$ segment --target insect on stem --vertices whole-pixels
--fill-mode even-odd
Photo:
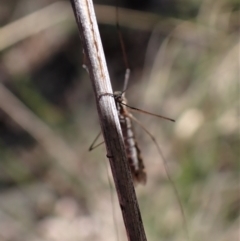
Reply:
[[[114,97],[116,107],[118,112],[118,116],[120,123],[126,151],[129,165],[130,165],[131,172],[134,184],[145,184],[147,181],[147,175],[144,163],[142,158],[140,149],[136,140],[134,131],[133,126],[133,121],[137,123],[149,136],[152,140],[163,162],[164,167],[168,178],[170,182],[180,208],[183,219],[184,227],[189,241],[188,228],[186,218],[184,212],[179,193],[171,177],[170,173],[168,169],[167,162],[159,145],[155,138],[139,120],[135,117],[134,117],[130,111],[138,112],[150,115],[159,118],[173,122],[175,122],[175,120],[171,118],[161,115],[153,113],[128,105],[125,95],[127,88],[130,76],[130,70],[124,43],[122,34],[120,28],[119,21],[119,17],[118,6],[116,9],[116,22],[117,30],[119,38],[126,70],[125,73],[123,89],[122,91],[116,91],[112,94],[113,93],[102,93],[98,98],[99,101],[103,96],[109,96]],[[88,150],[92,150],[102,144],[103,142],[96,145],[95,144],[97,140],[101,133],[100,132]]]
[[[136,119],[129,111],[129,110],[147,114],[153,116],[164,119],[170,121],[175,122],[175,120],[171,118],[156,114],[128,105],[125,96],[125,94],[130,76],[130,70],[129,65],[122,34],[120,29],[119,20],[119,14],[118,7],[116,7],[116,22],[117,30],[119,37],[124,61],[126,69],[124,83],[123,91],[118,91],[114,92],[114,97],[123,135],[124,139],[124,142],[134,182],[139,183],[145,184],[147,177],[145,170],[144,164],[140,152],[140,150],[136,141],[132,124],[132,120],[136,122],[150,137],[154,143],[162,159],[165,170],[168,178],[171,184],[181,210],[182,215],[185,229],[188,240],[189,240],[189,236],[188,227],[184,211],[178,191],[171,177],[170,173],[168,169],[167,163],[162,151],[155,138],[145,127],[141,122]]]

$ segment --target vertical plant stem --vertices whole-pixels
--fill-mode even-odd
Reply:
[[[131,241],[147,241],[138,204],[129,167],[127,160],[121,129],[113,96],[103,94],[112,93],[112,89],[104,55],[94,10],[92,0],[71,0],[72,5],[81,38],[86,61],[86,66],[88,70],[94,91],[100,121],[103,135],[105,141],[107,152],[107,157],[109,158],[113,176],[123,217],[127,233],[128,239]]]

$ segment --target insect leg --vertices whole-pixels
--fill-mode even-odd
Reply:
[[[145,127],[142,123],[138,120],[130,113],[128,113],[128,117],[132,119],[134,121],[147,133],[154,143],[157,149],[159,154],[161,157],[162,158],[165,170],[166,173],[169,180],[171,184],[176,197],[182,214],[184,225],[185,231],[188,238],[189,241],[189,234],[186,217],[184,211],[183,206],[181,202],[181,199],[175,184],[174,183],[171,177],[168,167],[167,162],[160,147],[155,138]]]
[[[95,144],[100,136],[101,135],[101,131],[100,131],[92,143],[88,150],[91,151],[93,150],[104,143],[104,141],[99,143],[95,145]]]

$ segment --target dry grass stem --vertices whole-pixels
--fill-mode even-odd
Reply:
[[[138,204],[129,167],[127,160],[122,134],[119,122],[118,116],[113,97],[109,95],[103,95],[107,93],[113,93],[104,55],[96,19],[92,1],[82,1],[72,0],[71,2],[79,30],[86,59],[86,64],[94,90],[99,117],[108,155],[112,171],[122,213],[128,237],[129,240],[134,241],[138,240],[141,241],[146,240],[146,237]]]

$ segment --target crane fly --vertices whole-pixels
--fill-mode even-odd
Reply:
[[[172,121],[175,121],[169,118],[151,113],[128,105],[127,100],[125,96],[125,92],[115,91],[113,95],[118,113],[118,115],[122,131],[124,142],[128,160],[130,167],[134,183],[138,183],[145,184],[147,180],[147,176],[144,165],[140,150],[137,143],[134,132],[132,120],[136,122],[136,118],[130,113],[128,109],[134,110],[140,112],[158,117]],[[125,87],[128,80],[129,74],[131,70],[127,69],[125,77]],[[145,131],[147,129],[141,125],[141,126]]]
[[[135,137],[135,133],[133,127],[133,122],[137,123],[149,136],[153,141],[162,160],[168,179],[170,182],[179,205],[183,219],[185,231],[189,241],[189,237],[187,223],[183,208],[179,194],[177,189],[171,177],[168,167],[167,162],[158,143],[155,138],[147,129],[130,111],[135,111],[153,116],[170,121],[175,122],[175,120],[161,115],[156,114],[128,105],[125,95],[127,88],[129,78],[130,74],[130,70],[126,54],[125,46],[123,40],[122,34],[120,30],[118,12],[118,7],[116,7],[116,22],[117,30],[123,55],[123,58],[126,68],[123,91],[116,91],[112,94],[113,93],[104,93],[100,97],[108,95],[113,97],[115,101],[116,107],[124,141],[124,145],[126,150],[128,161],[130,167],[133,180],[134,184],[145,184],[147,180],[147,175],[139,146]],[[104,142],[94,145],[101,134],[101,131],[95,139],[92,144],[89,148],[89,152],[100,145],[104,143]]]
[[[134,183],[138,183],[145,184],[147,179],[147,177],[143,160],[141,156],[141,152],[139,148],[138,144],[136,140],[134,131],[133,126],[133,121],[136,121],[136,118],[130,113],[128,109],[129,109],[156,116],[162,118],[167,119],[173,121],[172,119],[154,114],[134,107],[132,107],[127,104],[127,100],[125,96],[125,92],[116,91],[115,93],[114,91],[114,97],[116,105],[116,107],[118,111],[118,115],[121,127],[124,140],[125,147],[127,154],[128,162],[130,166],[133,179]]]
[[[133,127],[133,121],[139,124],[142,129],[147,133],[158,147],[161,154],[161,150],[156,141],[153,135],[130,113],[129,109],[135,111],[147,114],[174,122],[176,120],[160,115],[154,114],[150,112],[134,107],[128,105],[125,95],[127,85],[130,74],[130,69],[126,70],[124,85],[124,91],[115,91],[114,94],[107,93],[100,95],[103,96],[109,95],[114,97],[115,102],[118,113],[118,116],[121,127],[123,138],[128,160],[130,167],[134,184],[145,184],[147,179],[147,175],[145,170],[145,166],[142,158],[140,149],[138,145]],[[97,140],[101,133],[99,133],[88,150],[90,151],[102,144],[103,142],[96,145],[95,144]]]
[[[114,94],[106,93],[100,96],[109,95],[114,97],[120,123],[126,151],[129,165],[131,170],[133,180],[135,184],[139,183],[144,184],[146,183],[147,177],[143,160],[141,156],[141,152],[135,137],[135,133],[133,128],[132,121],[134,121],[140,125],[143,130],[147,133],[158,147],[158,148],[163,158],[160,148],[157,143],[153,135],[130,113],[128,109],[157,117],[164,119],[169,120],[174,122],[174,120],[170,118],[148,112],[149,111],[142,110],[128,105],[125,95],[127,88],[130,75],[130,70],[127,57],[124,43],[122,35],[119,24],[118,7],[116,7],[116,22],[117,30],[123,55],[123,58],[126,68],[123,91],[115,91]],[[94,140],[92,144],[89,148],[89,152],[90,151],[104,143],[102,142],[96,145],[95,144],[97,140],[101,134],[101,131]]]
[[[125,93],[124,93],[118,91],[114,92],[114,97],[120,123],[126,151],[127,155],[128,163],[129,163],[131,172],[134,183],[140,183],[145,184],[147,179],[147,177],[144,164],[138,144],[136,140],[135,135],[132,124],[132,120],[131,120],[129,112],[126,105],[127,104],[127,100],[125,97]]]

